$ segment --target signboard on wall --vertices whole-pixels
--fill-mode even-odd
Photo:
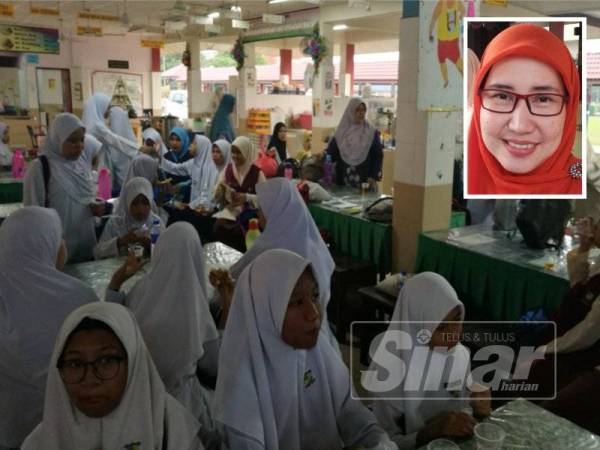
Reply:
[[[165,47],[164,46],[165,42],[163,40],[159,40],[141,39],[140,42],[140,46],[143,48],[157,48],[161,49]]]
[[[422,111],[450,111],[462,109],[462,50],[462,18],[466,15],[467,3],[461,0],[450,2],[443,0],[430,1],[420,0],[419,33],[419,55],[417,108]]]
[[[0,16],[5,16],[10,17],[14,16],[14,5],[10,4],[0,3]]]
[[[102,92],[112,98],[115,93],[117,86],[124,87],[125,93],[131,101],[131,104],[135,110],[138,116],[142,116],[143,100],[143,76],[140,74],[117,72],[96,71],[92,73],[92,93]]]
[[[334,86],[334,66],[330,64],[323,64],[321,68],[324,78],[323,83],[323,93],[322,97],[323,103],[323,115],[329,117],[333,116],[333,108]]]
[[[108,68],[113,69],[129,69],[129,61],[125,60],[108,60]]]
[[[0,25],[0,51],[24,52],[41,53],[49,53],[60,54],[59,39],[59,31],[55,29],[40,28],[8,25]]]

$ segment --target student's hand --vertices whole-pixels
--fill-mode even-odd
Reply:
[[[181,188],[177,185],[166,184],[165,187],[168,193],[172,195],[176,195],[179,193],[180,189]]]
[[[482,418],[487,417],[491,414],[492,410],[491,403],[491,391],[489,388],[483,391],[475,391],[471,393],[471,405],[473,409],[474,416],[478,418]]]
[[[417,435],[417,446],[421,446],[434,439],[445,437],[464,437],[473,435],[474,427],[477,422],[472,416],[463,412],[455,411],[442,413],[427,421],[425,427],[420,430]]]
[[[138,236],[135,229],[130,229],[126,234],[122,236],[117,239],[117,246],[120,248],[128,246],[130,244],[138,241]]]
[[[137,243],[143,246],[146,250],[150,250],[151,246],[151,242],[150,237],[146,236],[137,236]]]
[[[244,193],[238,193],[236,192],[232,194],[232,198],[231,205],[233,207],[242,206],[247,200],[247,195]]]
[[[592,217],[586,217],[577,222],[578,233],[580,238],[580,242],[578,252],[582,253],[590,250],[594,243],[594,232],[595,228],[594,223]]]
[[[209,281],[214,288],[218,291],[221,302],[222,309],[221,316],[219,323],[219,328],[224,330],[230,307],[233,299],[234,283],[228,271],[224,269],[212,269],[209,274]]]
[[[159,156],[159,153],[157,153],[154,146],[152,146],[142,145],[139,149],[140,153],[146,154],[150,156],[156,157]]]
[[[177,201],[175,202],[174,203],[174,207],[179,210],[183,210],[188,209],[189,205],[186,203],[181,202]]]
[[[124,282],[130,278],[140,270],[149,260],[140,260],[135,256],[135,252],[132,250],[130,250],[126,260],[120,268],[114,273],[108,286],[110,290],[118,291]]]
[[[90,202],[89,207],[93,216],[98,217],[100,217],[104,215],[105,211],[105,204],[103,203],[91,203]]]

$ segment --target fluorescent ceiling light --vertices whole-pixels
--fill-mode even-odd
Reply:
[[[242,8],[240,6],[231,6],[230,10],[236,12],[240,12],[241,14]]]
[[[289,0],[269,0],[269,4],[275,4],[287,2]]]
[[[212,19],[219,18],[220,16],[220,12],[216,11],[214,12],[213,12],[207,15],[207,17],[211,18]]]
[[[200,25],[212,25],[213,23],[213,19],[208,17],[200,16],[191,17],[191,19],[192,22]]]
[[[334,25],[333,28],[334,31],[339,31],[348,29],[348,26],[345,24],[337,24],[339,25]]]

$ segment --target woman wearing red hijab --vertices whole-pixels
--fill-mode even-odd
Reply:
[[[468,162],[467,195],[550,195],[565,194],[578,195],[582,193],[581,160],[572,155],[579,102],[579,75],[567,48],[560,39],[540,26],[528,24],[520,24],[509,27],[492,40],[486,49],[473,86],[474,105],[468,138]]]

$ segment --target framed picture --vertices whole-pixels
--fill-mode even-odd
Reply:
[[[123,72],[94,71],[91,75],[92,80],[92,93],[101,92],[111,97],[111,104],[123,106],[132,106],[138,116],[142,116],[143,106],[143,78],[142,74],[135,74]]]

